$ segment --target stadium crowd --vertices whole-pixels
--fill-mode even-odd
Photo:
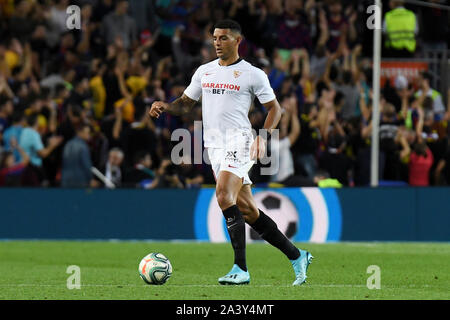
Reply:
[[[267,176],[260,174],[260,162],[252,168],[251,177],[254,183],[274,182],[289,186],[363,186],[369,184],[370,168],[372,85],[372,32],[366,26],[368,16],[366,9],[373,1],[303,0],[127,0],[70,1],[66,0],[0,0],[0,186],[103,187],[188,188],[215,183],[211,169],[207,164],[191,164],[191,155],[184,155],[181,166],[171,163],[171,150],[177,142],[170,139],[176,128],[185,128],[192,133],[197,130],[193,121],[202,121],[200,104],[185,116],[173,116],[166,113],[156,120],[146,114],[154,100],[172,101],[182,94],[196,68],[201,64],[216,59],[210,31],[215,21],[229,17],[240,23],[245,37],[240,47],[240,56],[266,72],[283,110],[279,145],[269,141],[269,150],[280,153],[278,174]],[[450,185],[450,149],[449,140],[450,102],[444,99],[445,94],[431,87],[431,75],[424,71],[413,83],[400,75],[382,88],[380,104],[380,179],[414,185]],[[448,11],[406,5],[417,19],[412,37],[413,48],[385,47],[384,56],[412,57],[425,48],[447,48],[449,36]],[[249,113],[253,129],[262,129],[266,111],[256,100]],[[68,30],[66,9],[71,5],[79,5],[81,18],[80,29]],[[402,6],[401,1],[384,1],[386,11]],[[390,22],[384,19],[384,31],[389,33]]]

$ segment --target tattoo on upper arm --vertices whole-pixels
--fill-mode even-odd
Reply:
[[[190,98],[184,94],[183,94],[180,99],[183,101],[183,105],[188,107],[191,108],[195,105],[197,101],[194,100]]]

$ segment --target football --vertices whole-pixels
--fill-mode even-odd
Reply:
[[[172,273],[172,265],[167,257],[160,253],[150,253],[144,257],[141,261],[139,265],[139,273],[140,277],[144,280],[144,282],[150,285],[161,285],[165,283],[171,277]]]

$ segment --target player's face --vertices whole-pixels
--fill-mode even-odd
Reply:
[[[221,29],[215,28],[213,35],[214,46],[216,50],[217,57],[222,60],[226,60],[234,55],[236,55],[241,38],[234,33],[229,29]]]

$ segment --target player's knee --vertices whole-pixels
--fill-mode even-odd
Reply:
[[[217,200],[220,208],[223,210],[224,210],[236,204],[233,198],[231,193],[225,190],[217,190],[216,193]]]

